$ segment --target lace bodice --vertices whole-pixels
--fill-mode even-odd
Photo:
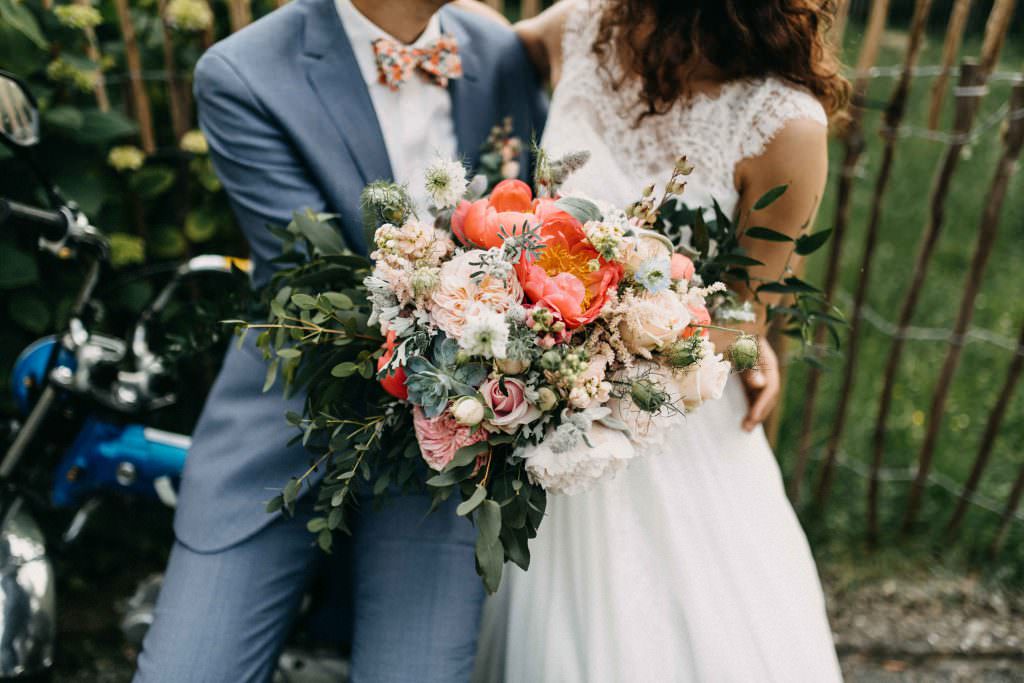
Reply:
[[[709,206],[715,198],[726,213],[734,214],[739,198],[734,182],[734,169],[742,160],[758,156],[788,121],[806,118],[827,126],[827,118],[823,107],[810,93],[775,77],[728,82],[716,96],[699,95],[678,104],[663,116],[646,117],[637,126],[636,119],[643,110],[639,83],[635,78],[616,89],[603,71],[591,48],[597,33],[603,0],[569,0],[579,6],[568,17],[564,31],[562,75],[553,97],[542,145],[554,155],[580,150],[590,150],[591,160],[566,183],[564,191],[579,192],[620,205],[635,201],[644,187],[655,182],[659,187],[667,180],[678,157],[685,154],[696,169],[687,181],[684,199],[691,206]]]

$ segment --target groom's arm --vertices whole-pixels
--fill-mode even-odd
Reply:
[[[195,70],[194,90],[198,106],[200,126],[207,138],[214,167],[225,188],[240,226],[251,247],[258,269],[262,263],[265,272],[254,272],[255,284],[262,284],[270,274],[265,264],[280,254],[280,241],[267,229],[268,225],[283,226],[290,222],[294,211],[305,208],[320,212],[328,208],[323,194],[294,150],[288,136],[275,119],[262,105],[243,76],[226,57],[213,48],[200,59]]]

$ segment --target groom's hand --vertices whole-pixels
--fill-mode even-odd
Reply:
[[[759,367],[740,374],[747,395],[749,406],[748,412],[743,420],[742,427],[745,431],[750,432],[765,421],[777,405],[779,399],[781,387],[781,379],[778,358],[771,346],[763,337],[759,337],[760,353],[760,360]]]

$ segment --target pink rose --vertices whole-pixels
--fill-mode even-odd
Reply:
[[[520,380],[507,377],[502,380],[494,378],[488,380],[481,385],[479,389],[485,403],[494,412],[494,417],[488,420],[485,424],[494,430],[510,434],[514,433],[518,427],[538,419],[541,415],[541,411],[526,400],[525,393],[525,384]]]
[[[473,433],[472,428],[458,424],[450,412],[446,410],[436,418],[427,418],[419,406],[413,406],[413,421],[415,433],[421,450],[421,455],[430,468],[439,472],[449,463],[460,448],[479,442],[486,438],[486,432],[480,428]]]

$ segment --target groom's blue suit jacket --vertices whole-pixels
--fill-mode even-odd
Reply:
[[[194,86],[202,128],[208,140],[215,167],[229,195],[240,226],[250,244],[256,285],[266,284],[274,268],[271,260],[280,254],[280,244],[266,226],[288,224],[293,211],[305,208],[339,214],[342,234],[351,249],[366,253],[358,197],[367,182],[393,176],[372,101],[332,0],[297,0],[212,47],[197,64]],[[264,511],[265,501],[309,465],[309,454],[299,446],[285,447],[293,433],[283,418],[287,410],[301,411],[302,399],[283,400],[279,386],[262,393],[266,365],[258,350],[249,343],[229,350],[196,429],[184,472],[175,527],[179,541],[199,552],[215,552],[248,538],[273,519]],[[441,30],[458,38],[465,76],[450,83],[455,129],[460,152],[472,167],[491,128],[510,115],[518,136],[526,143],[541,132],[546,106],[524,51],[511,31],[485,18],[449,6],[441,9]],[[524,144],[523,170],[529,170],[529,144]]]

